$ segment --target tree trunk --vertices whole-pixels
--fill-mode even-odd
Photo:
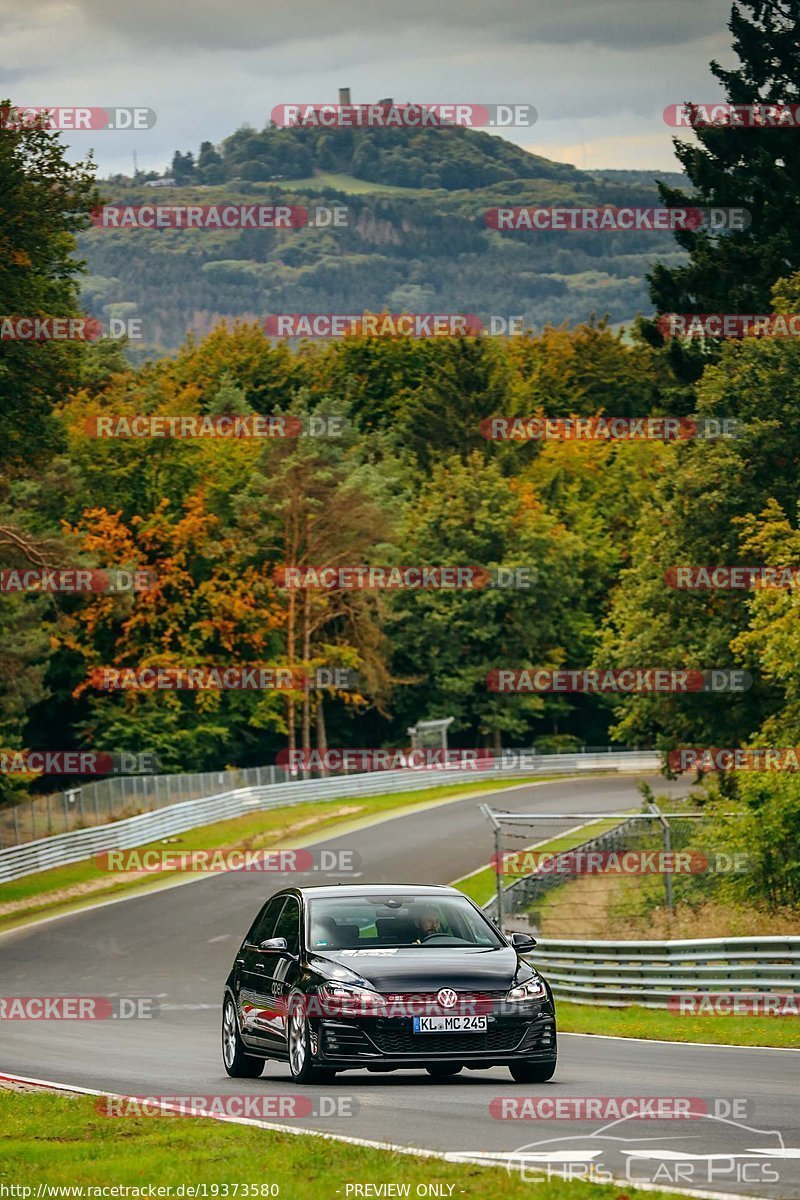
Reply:
[[[308,665],[311,655],[311,637],[310,618],[311,596],[310,589],[306,588],[304,592],[303,621],[303,658],[305,665],[305,674],[302,705],[302,715],[301,728],[302,748],[307,759],[311,747],[310,728],[310,681],[308,675]],[[304,778],[309,778],[308,768],[304,767]]]
[[[294,670],[295,660],[295,636],[296,602],[294,590],[290,589],[288,599],[287,642],[287,656],[290,670]],[[289,763],[290,769],[294,762],[294,754],[296,747],[296,726],[295,703],[293,693],[290,691],[287,697],[287,715],[288,737]]]
[[[327,735],[324,708],[324,695],[321,691],[317,700],[316,717],[316,725],[317,747],[323,760],[323,765],[321,771],[322,777],[327,777],[329,773],[324,763],[324,756],[327,750]]]

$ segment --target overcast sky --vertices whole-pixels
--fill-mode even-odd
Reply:
[[[262,128],[275,104],[336,100],[339,86],[350,86],[354,102],[392,96],[395,100],[534,104],[540,116],[534,128],[513,130],[506,136],[533,151],[583,167],[677,169],[662,109],[673,102],[717,100],[721,94],[707,67],[711,58],[730,63],[729,0],[406,0],[300,0],[134,0],[0,0],[0,93],[20,105],[134,105],[154,108],[158,121],[151,131],[66,134],[76,158],[93,146],[101,175],[131,171],[134,149],[141,169],[167,168],[175,149],[196,151],[202,139],[217,142],[244,123]]]

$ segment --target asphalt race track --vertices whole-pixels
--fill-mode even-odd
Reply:
[[[351,1137],[471,1155],[502,1157],[522,1147],[549,1158],[553,1175],[577,1178],[601,1161],[623,1180],[628,1162],[631,1179],[718,1194],[800,1199],[800,1057],[795,1051],[718,1047],[561,1035],[559,1067],[552,1083],[526,1086],[513,1083],[506,1069],[470,1072],[440,1083],[421,1072],[347,1073],[323,1089],[293,1087],[284,1064],[267,1064],[262,1079],[235,1082],[223,1072],[219,1043],[221,988],[239,943],[262,899],[286,882],[323,882],[318,875],[283,876],[243,872],[206,876],[187,884],[76,913],[0,937],[0,993],[5,996],[158,996],[161,1010],[153,1020],[51,1021],[0,1021],[0,1071],[130,1095],[287,1094],[353,1096],[358,1109],[354,1116],[304,1117],[295,1124]],[[445,883],[485,863],[491,850],[488,825],[477,809],[482,801],[517,811],[611,811],[637,804],[636,777],[616,776],[526,786],[412,812],[316,843],[359,852],[364,882]],[[596,1120],[498,1120],[490,1114],[490,1101],[502,1097],[686,1096],[748,1101],[747,1120],[624,1121],[612,1128]],[[669,787],[659,777],[651,782],[662,792]],[[681,1175],[670,1174],[679,1158]]]

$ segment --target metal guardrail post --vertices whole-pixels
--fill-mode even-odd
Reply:
[[[492,824],[494,833],[494,866],[496,878],[496,899],[497,917],[496,924],[502,933],[504,917],[503,875],[502,862],[502,829],[501,825],[488,805],[482,804],[479,809]]]
[[[664,876],[666,905],[670,921],[674,915],[672,881],[672,873],[670,864],[671,846],[671,831],[668,819],[662,813],[656,802],[648,802],[648,808],[657,815],[663,830],[664,850],[666,856]]]
[[[501,830],[498,824],[494,832],[495,856],[496,888],[497,900],[497,924],[502,933],[504,919],[503,896],[502,842]]]

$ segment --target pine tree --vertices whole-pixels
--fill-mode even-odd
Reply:
[[[695,189],[691,194],[659,184],[660,197],[668,206],[737,207],[748,209],[753,220],[746,231],[713,235],[703,231],[679,231],[676,240],[690,255],[688,263],[674,267],[657,264],[649,277],[651,298],[658,312],[723,312],[762,313],[771,311],[770,294],[773,283],[800,267],[800,131],[791,127],[744,127],[718,126],[696,129],[697,142],[674,139],[677,156]],[[740,65],[728,71],[712,60],[710,71],[723,86],[729,103],[737,105],[768,104],[792,105],[800,102],[800,5],[797,0],[741,0],[733,6],[729,26]]]

